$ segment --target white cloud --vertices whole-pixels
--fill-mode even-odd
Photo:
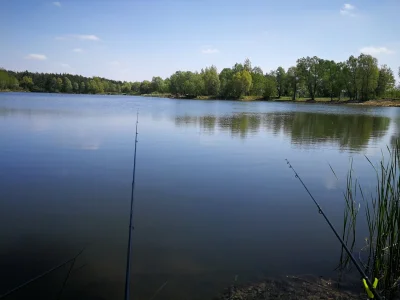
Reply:
[[[41,54],[30,54],[26,56],[25,59],[38,60],[45,60],[48,58],[45,55]]]
[[[344,9],[348,10],[352,10],[355,9],[355,6],[354,6],[350,4],[345,3],[347,4],[344,4]]]
[[[61,63],[60,65],[64,68],[71,68],[71,66],[70,65],[65,63]]]
[[[364,47],[360,49],[360,52],[366,54],[374,55],[383,54],[393,54],[394,52],[394,51],[389,49],[385,47],[376,47],[370,46],[368,47]]]
[[[109,64],[112,66],[120,66],[120,62],[118,61],[111,61]]]
[[[71,51],[78,53],[84,52],[83,51],[83,49],[79,48],[75,48]]]
[[[81,40],[99,41],[100,39],[95,35],[73,35],[73,37],[74,37]]]
[[[61,3],[57,1],[52,3],[54,4],[53,5],[60,7],[61,7]]]
[[[215,48],[206,48],[208,49],[203,49],[202,52],[204,54],[212,54],[219,53],[219,50]]]
[[[61,40],[74,39],[90,41],[100,41],[100,38],[95,35],[86,35],[78,34],[74,34],[72,35],[58,36],[54,38],[57,40]]]
[[[340,14],[346,16],[354,16],[356,15],[352,12],[354,11],[356,7],[353,5],[347,3],[345,4],[344,4],[342,8],[340,10]]]

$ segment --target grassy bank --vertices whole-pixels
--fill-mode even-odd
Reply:
[[[119,95],[136,96],[149,97],[164,98],[181,99],[204,100],[218,100],[241,101],[263,101],[276,102],[299,103],[314,103],[337,104],[346,104],[367,106],[388,107],[400,107],[400,99],[397,98],[393,99],[376,99],[363,102],[351,100],[348,98],[337,99],[337,98],[332,101],[329,97],[323,98],[315,98],[315,100],[311,100],[310,98],[298,98],[294,101],[289,97],[274,98],[269,100],[267,100],[260,96],[244,96],[238,99],[231,98],[225,99],[215,96],[198,96],[194,97],[186,96],[179,96],[168,93],[137,94],[113,93],[105,93],[97,95]],[[0,90],[0,92],[30,92],[22,90],[20,91],[4,90]],[[68,94],[66,93],[57,93],[60,94]]]
[[[267,100],[260,96],[245,96],[239,99],[222,99],[218,97],[214,96],[202,96],[192,97],[178,96],[168,93],[164,94],[145,94],[139,95],[145,97],[158,97],[163,98],[184,99],[207,100],[219,100],[242,101],[261,101],[278,102],[301,103],[314,103],[337,104],[346,104],[368,106],[394,107],[400,107],[400,99],[376,99],[363,102],[355,101],[348,98],[337,99],[333,99],[333,102],[329,97],[323,98],[315,98],[315,100],[311,100],[310,98],[299,98],[294,101],[289,97],[274,98],[269,100]]]

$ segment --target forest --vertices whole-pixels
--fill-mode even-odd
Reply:
[[[225,68],[219,72],[215,66],[206,67],[199,72],[183,71],[177,71],[168,78],[153,77],[151,81],[145,80],[141,82],[125,82],[96,77],[90,78],[78,75],[69,74],[33,73],[28,71],[18,72],[0,69],[0,91],[19,91],[86,94],[166,95],[174,97],[195,98],[200,96],[223,99],[240,99],[247,96],[253,96],[258,99],[277,99],[285,97],[292,100],[300,98],[307,98],[313,100],[317,98],[328,98],[332,100],[339,100],[346,99],[360,101],[383,98],[389,98],[396,99],[400,98],[400,86],[396,86],[394,72],[386,65],[378,66],[378,60],[370,55],[361,54],[357,57],[351,56],[344,62],[337,62],[316,57],[304,57],[297,60],[296,65],[285,70],[282,66],[265,74],[260,67],[254,67],[248,58],[243,63],[237,63],[231,68]]]

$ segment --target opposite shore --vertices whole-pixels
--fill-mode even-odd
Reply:
[[[345,99],[341,100],[332,100],[329,98],[317,98],[314,100],[307,98],[302,98],[295,100],[290,99],[289,97],[285,97],[269,99],[268,100],[262,97],[254,96],[245,96],[239,99],[230,98],[224,99],[220,97],[210,96],[202,96],[192,97],[180,96],[169,94],[136,94],[114,93],[105,93],[103,94],[91,94],[94,95],[113,95],[136,96],[146,97],[161,98],[177,99],[198,100],[205,100],[238,101],[248,102],[255,101],[271,102],[292,103],[324,104],[333,105],[357,105],[364,106],[387,107],[400,107],[400,99],[374,99],[366,101],[361,101]],[[26,91],[0,90],[0,93],[30,93],[32,92]],[[72,95],[83,95],[85,94],[57,93],[46,93],[49,94]]]
[[[245,96],[239,99],[223,99],[219,97],[211,96],[204,96],[190,97],[178,96],[170,94],[143,94],[138,96],[147,97],[164,98],[177,99],[200,100],[213,100],[242,101],[246,102],[255,101],[274,102],[289,103],[310,103],[337,105],[358,105],[365,106],[388,107],[400,107],[400,99],[374,99],[366,101],[361,101],[345,99],[341,100],[332,100],[329,98],[317,98],[314,100],[307,98],[302,98],[295,100],[293,100],[288,97],[274,98],[268,100],[262,97],[252,96]]]

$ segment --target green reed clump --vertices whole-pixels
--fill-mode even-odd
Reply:
[[[364,268],[366,273],[371,279],[378,278],[379,280],[378,288],[386,299],[394,299],[399,289],[400,277],[400,160],[400,144],[398,140],[392,150],[388,148],[389,157],[386,162],[383,154],[379,164],[376,168],[367,157],[368,160],[376,174],[376,191],[371,194],[371,198],[367,199],[364,195],[363,190],[358,180],[354,178],[352,164],[347,176],[347,187],[344,193],[345,203],[343,230],[342,237],[348,247],[353,251],[356,240],[356,227],[360,205],[356,201],[358,192],[365,205],[366,223],[368,230],[368,237],[365,238],[365,246],[360,250],[367,253],[367,259],[362,262],[360,254],[359,256],[360,262]],[[342,268],[348,267],[351,263],[347,254],[342,250],[340,261]]]

